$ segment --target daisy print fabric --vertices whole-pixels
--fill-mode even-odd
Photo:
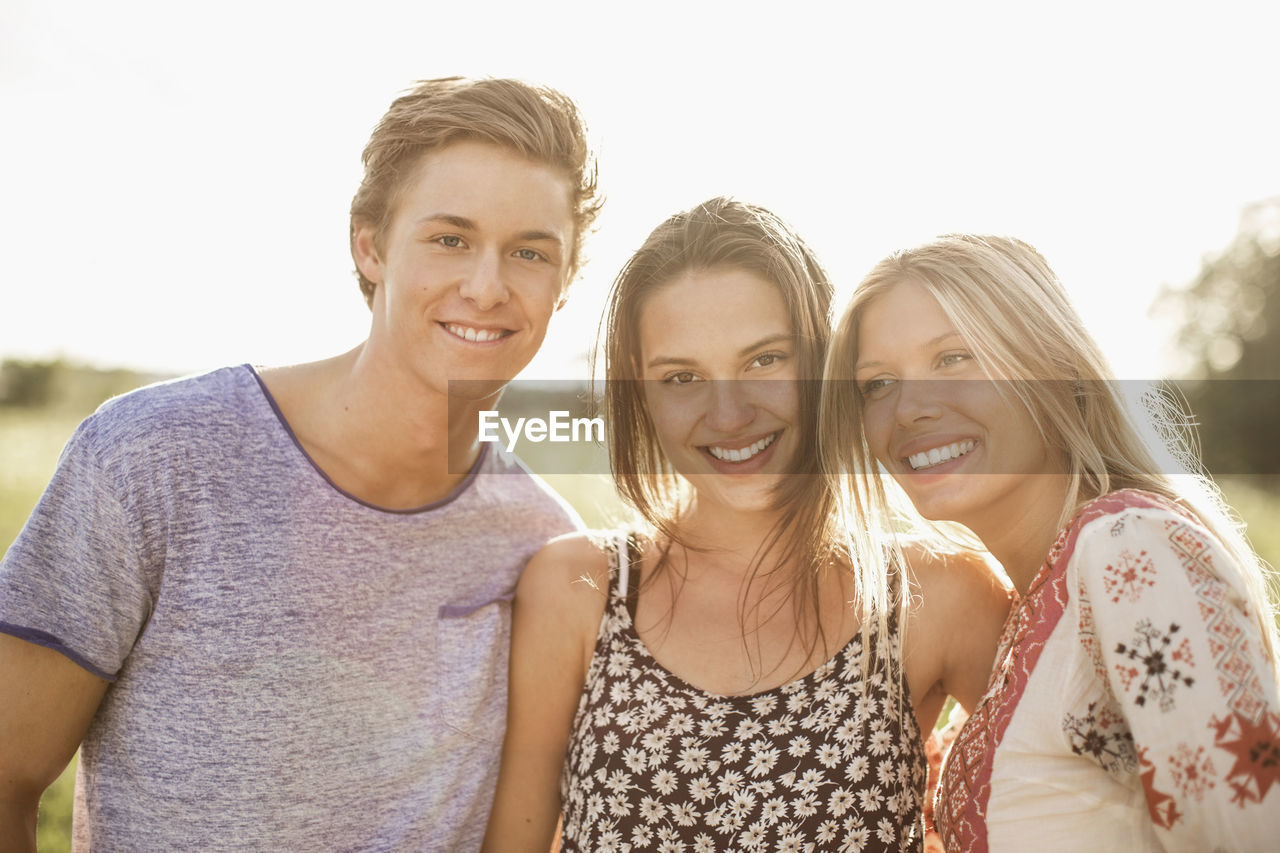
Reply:
[[[564,851],[646,851],[704,853],[715,851],[895,851],[922,849],[922,798],[927,774],[923,746],[895,659],[887,672],[873,670],[865,681],[861,673],[861,644],[858,638],[810,674],[773,690],[742,696],[718,696],[694,688],[656,663],[635,631],[619,578],[619,548],[611,552],[609,599],[575,720],[562,781]]]

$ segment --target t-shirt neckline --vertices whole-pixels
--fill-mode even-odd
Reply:
[[[383,513],[398,515],[411,515],[432,511],[451,503],[463,494],[475,480],[489,453],[489,443],[483,445],[475,461],[465,477],[449,494],[435,501],[420,506],[400,509],[385,507],[363,499],[338,485],[309,454],[298,438],[255,366],[245,363],[243,367],[248,370],[281,427],[302,456],[327,485],[341,496],[362,506]]]

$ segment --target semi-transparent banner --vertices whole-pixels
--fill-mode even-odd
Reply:
[[[819,436],[819,406],[827,406],[827,424],[836,422],[844,435],[864,438],[873,455],[901,464],[898,471],[930,470],[951,461],[946,470],[961,474],[1054,473],[1054,455],[1038,469],[1028,465],[1028,446],[1061,443],[1053,415],[1074,408],[1089,413],[1090,430],[1135,430],[1154,451],[1151,465],[1161,474],[1187,474],[1186,457],[1164,452],[1170,433],[1230,445],[1220,452],[1205,452],[1213,475],[1280,475],[1280,380],[1249,380],[1068,382],[1055,380],[873,380],[839,387],[822,381],[750,380],[703,380],[689,372],[661,380],[595,382],[580,380],[511,382],[495,397],[498,382],[450,381],[450,415],[474,420],[465,440],[481,447],[495,444],[515,454],[538,474],[611,474],[608,449],[610,442],[655,443],[679,472],[811,474],[820,441],[833,441],[832,435]],[[611,420],[605,414],[611,404],[628,416]],[[464,448],[451,447],[451,458],[471,458]],[[1025,400],[1046,416],[1030,417]],[[1119,425],[1117,415],[1128,420],[1130,426]]]

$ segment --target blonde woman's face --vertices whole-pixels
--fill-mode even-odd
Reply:
[[[1014,518],[1020,502],[1027,500],[1040,474],[1061,474],[1061,467],[1027,410],[1010,388],[990,376],[936,299],[921,284],[903,280],[875,299],[865,308],[857,330],[859,346],[855,366],[855,379],[862,402],[863,428],[871,451],[927,519],[962,522],[978,533]]]
[[[700,500],[719,500],[741,508],[766,508],[772,484],[791,467],[797,442],[798,372],[795,336],[783,298],[774,283],[750,271],[729,268],[687,273],[651,294],[642,305],[639,328],[645,400],[662,448],[675,469],[697,488]]]

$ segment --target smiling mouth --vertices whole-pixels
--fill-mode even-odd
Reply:
[[[715,458],[723,462],[741,463],[749,460],[765,450],[780,436],[781,431],[770,434],[746,447],[733,449],[710,445],[703,448]]]
[[[910,455],[906,460],[914,472],[937,466],[945,462],[964,456],[975,448],[976,442],[972,439],[956,442]]]
[[[471,342],[490,342],[504,338],[514,333],[512,330],[502,329],[489,329],[473,327],[456,323],[441,323],[442,327],[450,334],[457,338]]]

